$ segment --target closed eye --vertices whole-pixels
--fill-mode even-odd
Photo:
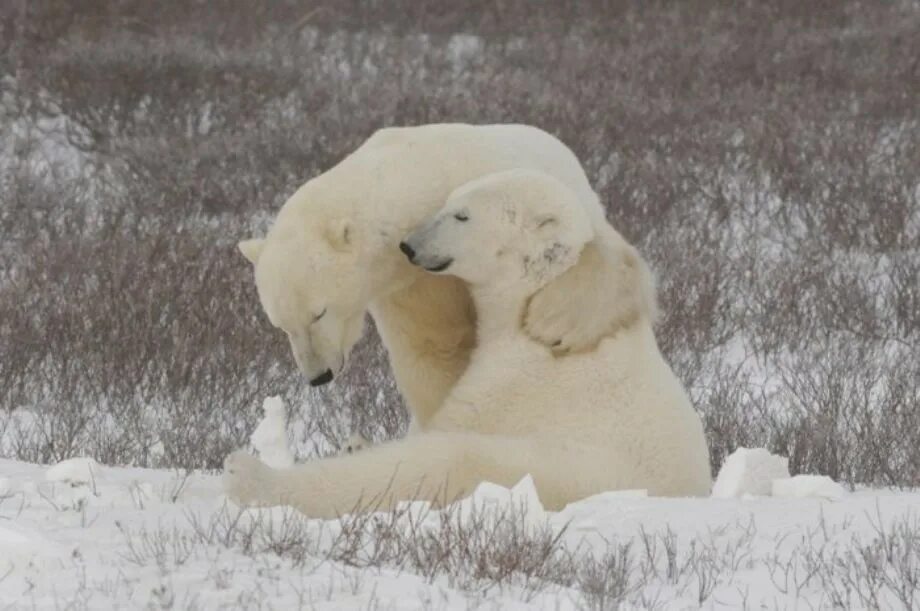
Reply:
[[[465,222],[469,220],[469,216],[465,213],[458,213],[454,215],[455,219],[462,222]]]
[[[314,316],[312,321],[311,324],[316,322],[320,320],[326,313],[328,308],[324,308],[319,314]]]

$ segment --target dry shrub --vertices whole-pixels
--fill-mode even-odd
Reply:
[[[361,343],[346,379],[321,393],[306,390],[285,349],[258,312],[250,272],[233,250],[236,239],[263,230],[276,209],[301,182],[329,167],[380,126],[445,121],[532,123],[558,135],[577,152],[616,225],[643,250],[658,273],[664,317],[658,331],[661,347],[687,385],[707,425],[715,468],[738,445],[763,445],[790,454],[794,470],[824,472],[852,482],[916,485],[920,482],[916,377],[920,340],[920,185],[920,62],[920,16],[913,3],[799,2],[568,2],[342,2],[307,11],[298,3],[148,3],[132,1],[73,3],[6,3],[0,10],[0,124],[17,127],[4,152],[0,218],[0,397],[6,410],[26,405],[43,424],[1,452],[44,462],[88,451],[109,462],[212,467],[251,430],[262,395],[280,393],[288,399],[302,441],[320,439],[311,452],[331,451],[353,429],[379,440],[402,432],[406,418],[375,333]],[[63,171],[43,157],[50,134],[64,137],[63,154],[79,160],[78,171]]]
[[[446,583],[449,587],[480,595],[505,592],[528,601],[543,593],[557,593],[584,609],[662,608],[675,599],[691,597],[700,607],[723,596],[748,595],[783,606],[806,600],[838,608],[913,609],[920,598],[920,521],[910,511],[887,521],[879,514],[865,517],[871,530],[857,527],[850,519],[834,524],[821,516],[818,522],[800,531],[760,533],[754,520],[730,522],[685,539],[669,529],[618,536],[600,546],[570,545],[565,529],[555,531],[550,525],[530,524],[524,519],[526,507],[483,508],[462,514],[454,504],[438,515],[405,507],[387,513],[372,513],[374,502],[362,510],[332,522],[311,520],[291,508],[249,511],[224,506],[206,515],[191,513],[174,525],[133,530],[122,527],[124,559],[142,567],[155,565],[164,575],[191,561],[207,560],[218,570],[228,561],[219,548],[228,548],[260,564],[257,573],[278,581],[274,572],[289,565],[310,572],[327,562],[366,577],[362,569],[384,568],[417,575],[429,583]],[[264,563],[265,556],[283,558],[287,563]],[[772,537],[772,547],[765,551],[763,537]],[[231,557],[235,567],[240,557]]]

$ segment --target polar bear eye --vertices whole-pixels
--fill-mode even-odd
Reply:
[[[318,321],[326,314],[328,308],[324,308],[319,314],[314,316],[312,322],[314,323]]]
[[[467,213],[460,212],[455,214],[454,217],[457,221],[465,222],[469,220],[469,217]]]

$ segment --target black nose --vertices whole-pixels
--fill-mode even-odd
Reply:
[[[310,380],[310,385],[314,387],[325,385],[333,380],[334,375],[331,369],[327,369],[327,370],[318,376]]]
[[[414,258],[416,254],[413,248],[409,244],[405,242],[401,242],[399,245],[400,250],[405,254],[410,262],[414,262]]]

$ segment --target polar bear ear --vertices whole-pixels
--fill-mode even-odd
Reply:
[[[337,218],[329,221],[326,226],[325,236],[330,245],[336,250],[342,251],[346,251],[351,249],[353,241],[353,227],[350,219],[346,218]]]
[[[569,212],[564,219],[557,214],[551,212],[532,215],[524,221],[531,239],[526,242],[532,247],[523,255],[523,277],[531,278],[541,286],[560,276],[578,261],[582,250],[592,238],[594,234],[586,216],[575,216]]]
[[[261,238],[245,240],[238,243],[238,247],[242,254],[254,265],[256,264],[264,248],[265,240]]]
[[[656,315],[653,278],[649,269],[635,249],[614,231],[614,241],[607,236],[596,237],[586,245],[575,265],[548,284],[530,298],[523,316],[522,324],[526,333],[558,354],[591,350],[602,340],[633,324],[644,316],[652,323]]]

